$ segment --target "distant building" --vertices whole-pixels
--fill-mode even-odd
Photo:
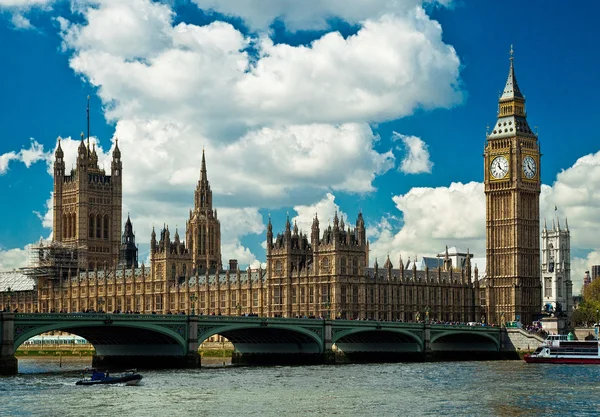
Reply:
[[[593,265],[591,269],[591,280],[592,282],[597,278],[600,276],[600,265]]]
[[[552,228],[548,229],[545,223],[542,232],[542,263],[541,267],[542,277],[542,309],[560,321],[559,326],[559,330],[564,329],[570,318],[573,310],[572,283],[570,275],[570,233],[566,219],[565,222],[565,227],[561,228],[559,219],[552,220]]]

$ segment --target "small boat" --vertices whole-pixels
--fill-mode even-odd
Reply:
[[[565,364],[600,364],[600,340],[594,340],[578,341],[570,334],[569,336],[565,335],[549,335],[542,345],[536,349],[533,353],[524,355],[524,360],[528,363],[542,363]]]
[[[114,384],[137,385],[142,380],[142,376],[135,369],[127,370],[117,375],[110,375],[108,371],[103,372],[96,369],[89,369],[83,372],[82,379],[76,382],[76,385],[95,385]]]

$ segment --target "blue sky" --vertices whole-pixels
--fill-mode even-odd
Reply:
[[[142,255],[147,254],[151,224],[184,227],[199,172],[201,148],[206,146],[209,177],[224,231],[223,258],[238,257],[242,263],[264,262],[264,226],[270,213],[276,230],[282,230],[287,213],[305,228],[316,211],[323,226],[338,208],[353,224],[360,209],[366,217],[372,249],[371,257],[421,256],[435,254],[446,244],[472,248],[476,257],[484,257],[483,152],[486,126],[495,124],[498,95],[507,79],[510,45],[514,43],[516,76],[526,97],[529,124],[538,127],[542,154],[542,217],[552,217],[556,204],[560,218],[568,215],[572,233],[573,276],[576,289],[582,273],[592,263],[600,263],[600,250],[593,236],[600,231],[596,191],[600,181],[597,128],[600,54],[595,44],[600,35],[593,20],[600,8],[594,1],[582,7],[567,7],[559,1],[533,2],[460,0],[435,3],[409,0],[391,8],[387,1],[351,2],[323,1],[304,9],[298,1],[204,0],[153,3],[149,0],[56,1],[0,0],[0,92],[0,196],[0,216],[7,220],[0,230],[0,270],[22,264],[25,245],[51,234],[48,206],[52,183],[46,162],[55,148],[57,136],[76,139],[85,128],[86,96],[91,95],[91,132],[104,152],[109,152],[118,134],[123,152],[125,182],[124,211],[130,211]]]

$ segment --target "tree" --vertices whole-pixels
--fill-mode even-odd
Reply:
[[[600,279],[596,279],[584,288],[583,295],[583,301],[573,313],[572,322],[576,324],[586,324],[590,325],[599,321],[600,321]]]

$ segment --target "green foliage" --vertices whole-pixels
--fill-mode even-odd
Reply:
[[[595,303],[600,306],[600,280],[596,279],[597,280],[592,281],[589,285],[585,286],[583,293],[583,298],[585,302]]]
[[[572,322],[576,325],[592,325],[600,320],[600,280],[595,280],[585,287],[583,293],[583,302],[579,305],[577,309],[573,311]]]

